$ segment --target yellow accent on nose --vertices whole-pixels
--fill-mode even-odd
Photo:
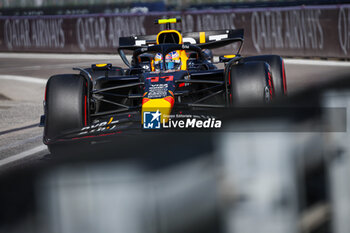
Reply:
[[[102,67],[107,66],[107,64],[96,64],[97,67]]]
[[[205,32],[200,32],[200,43],[205,43],[206,42],[205,37]]]
[[[168,122],[170,113],[171,113],[172,108],[172,104],[164,99],[165,98],[160,98],[158,99],[150,99],[145,103],[142,106],[142,125],[144,122],[143,120],[144,112],[157,112],[158,109],[161,114],[161,122],[162,123],[164,118],[165,122]]]

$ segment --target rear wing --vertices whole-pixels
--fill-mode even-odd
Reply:
[[[225,46],[231,43],[238,42],[243,43],[244,37],[244,29],[226,29],[224,30],[220,30],[201,32],[196,32],[182,33],[183,41],[184,44],[189,43],[197,46],[203,49],[212,49]],[[119,45],[121,49],[129,49],[133,50],[142,47],[140,46],[145,46],[149,45],[156,44],[157,35],[144,35],[146,36],[141,36],[119,37]]]
[[[203,32],[194,32],[184,33],[183,36],[183,42],[186,43],[190,42],[188,43],[194,44],[203,49],[212,49],[222,47],[235,42],[239,42],[243,43],[244,37],[244,29],[238,29],[234,30],[232,29],[228,29],[226,30],[219,30]]]

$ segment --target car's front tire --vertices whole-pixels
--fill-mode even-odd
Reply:
[[[45,101],[45,119],[44,138],[44,142],[49,145],[50,150],[50,142],[61,135],[70,130],[79,129],[88,124],[88,116],[89,112],[87,91],[88,91],[86,80],[82,76],[74,74],[66,74],[62,75],[56,75],[51,77],[48,81],[46,86]]]

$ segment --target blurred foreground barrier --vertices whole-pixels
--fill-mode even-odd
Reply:
[[[133,233],[185,232],[252,233],[290,233],[321,232],[344,233],[350,232],[349,216],[350,212],[350,188],[349,181],[350,167],[349,124],[342,124],[350,121],[350,80],[346,78],[322,85],[291,97],[280,104],[286,107],[290,106],[291,111],[283,111],[279,114],[261,115],[261,111],[249,114],[237,115],[235,110],[226,111],[230,121],[221,132],[173,133],[118,134],[112,141],[94,141],[88,148],[76,143],[64,145],[66,154],[50,158],[35,166],[21,167],[17,170],[0,173],[0,232],[13,233],[31,232],[46,233],[114,232]],[[292,114],[293,106],[304,107],[321,107],[321,111]]]
[[[291,106],[323,106],[319,114],[290,114],[290,110],[268,117],[255,114],[236,115],[234,111],[228,111],[231,120],[224,130],[219,132],[185,133],[121,134],[109,143],[95,142],[89,147],[75,144],[63,146],[67,153],[47,160],[36,166],[0,173],[0,201],[2,209],[0,213],[0,232],[77,233],[113,232],[134,233],[184,232],[253,233],[285,233],[324,232],[345,233],[350,231],[348,218],[350,211],[349,179],[350,169],[349,124],[341,124],[344,130],[328,131],[328,127],[340,128],[324,123],[320,130],[311,130],[318,120],[333,123],[349,122],[350,80],[344,79],[337,83],[329,84],[326,90],[319,87],[296,97],[291,96]],[[327,107],[337,111],[325,111]],[[282,102],[283,106],[288,106],[288,102]],[[277,124],[281,130],[274,130]]]
[[[229,126],[233,132],[237,128],[246,130],[241,133],[223,133],[219,139],[221,170],[225,175],[222,182],[225,195],[223,199],[224,213],[224,232],[228,233],[237,232],[251,233],[256,232],[323,232],[344,233],[350,231],[350,226],[348,218],[350,211],[350,202],[349,181],[350,169],[349,124],[347,123],[343,132],[294,132],[295,127],[305,127],[305,123],[313,125],[319,117],[313,116],[311,121],[293,123],[287,120],[288,117],[249,120],[238,122],[234,122]],[[328,109],[344,108],[347,112],[335,111],[325,111],[319,119],[327,119],[326,121],[336,125],[341,121],[350,122],[350,103],[349,80],[344,79],[319,89],[313,93],[318,95],[320,105]],[[277,124],[282,125],[286,128],[291,128],[290,132],[256,132],[246,129],[271,128]],[[302,99],[307,101],[306,94]],[[323,125],[327,128],[335,126]]]
[[[87,151],[80,147],[66,147],[67,154],[52,158],[40,166],[15,171],[0,175],[0,202],[3,210],[0,214],[0,232],[73,233],[95,233],[99,232],[108,233],[120,232],[125,233],[147,233],[168,232],[203,233],[220,232],[220,214],[217,191],[217,182],[218,178],[212,144],[210,135],[188,134],[175,134],[159,135],[152,135],[124,136],[113,142],[114,145],[102,144],[98,149]]]
[[[334,133],[330,134],[331,144],[332,157],[328,161],[329,170],[330,194],[333,215],[332,216],[333,233],[343,233],[350,232],[350,224],[349,219],[345,216],[350,216],[350,185],[348,177],[350,176],[350,147],[349,143],[350,137],[349,133],[350,131],[350,90],[344,90],[340,91],[332,91],[325,94],[325,106],[340,107],[347,107],[347,133]],[[333,116],[334,121],[340,120]]]
[[[260,54],[275,53],[283,56],[322,57],[348,59],[350,51],[350,5],[331,5],[329,6],[308,6],[276,8],[233,9],[229,10],[194,11],[140,14],[113,14],[57,16],[30,16],[26,17],[6,16],[0,17],[0,51],[27,52],[103,53],[115,53],[118,46],[118,38],[121,36],[155,34],[159,31],[159,26],[154,25],[154,19],[173,16],[180,16],[184,19],[176,28],[186,32],[241,28],[245,28],[245,43],[242,54]],[[227,53],[227,48],[218,50],[219,54]]]

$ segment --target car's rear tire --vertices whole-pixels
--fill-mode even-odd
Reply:
[[[256,56],[248,57],[244,58],[243,62],[259,61],[263,61],[269,64],[270,65],[270,69],[272,76],[274,87],[276,97],[287,95],[287,89],[286,76],[283,59],[280,56],[276,55],[259,55],[261,56]]]
[[[79,75],[73,74],[66,74],[62,75],[56,75],[51,77],[48,81],[46,86],[45,103],[45,115],[44,142],[50,145],[50,141],[70,130],[79,129],[88,124],[88,112],[89,114],[87,91],[87,84],[85,79]]]
[[[274,96],[273,85],[272,77],[269,72],[268,65],[264,62],[246,62],[233,65],[229,68],[230,95],[230,99],[231,105],[235,106],[237,105],[254,104],[252,105],[266,103],[271,101]]]

